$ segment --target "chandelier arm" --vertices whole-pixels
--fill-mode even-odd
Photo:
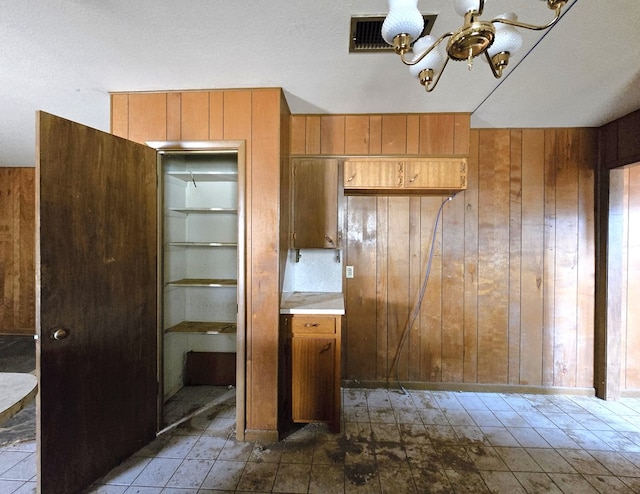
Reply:
[[[448,32],[439,37],[429,48],[416,58],[413,60],[407,60],[405,57],[405,53],[400,53],[401,59],[404,64],[410,66],[414,65],[418,63],[422,60],[446,38],[452,36],[455,32]]]
[[[451,58],[447,57],[446,56],[445,61],[437,75],[431,83],[425,85],[425,88],[426,92],[430,92],[434,90],[438,83],[450,59]]]
[[[500,23],[522,28],[530,30],[543,30],[547,29],[553,25],[559,20],[562,8],[562,4],[559,4],[555,9],[555,17],[548,24],[544,25],[537,25],[529,24],[502,18],[496,18],[490,21],[492,23]]]
[[[485,0],[479,0],[479,7],[477,12],[477,16],[482,16],[483,13]]]
[[[502,74],[503,73],[497,71],[491,58],[487,51],[485,51],[484,54],[493,74],[493,76],[497,79],[501,78]]]

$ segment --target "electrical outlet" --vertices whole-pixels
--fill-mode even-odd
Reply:
[[[346,266],[346,270],[345,274],[346,278],[354,278],[354,267],[352,266]]]

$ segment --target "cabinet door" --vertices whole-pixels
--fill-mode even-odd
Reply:
[[[339,248],[338,229],[338,161],[334,159],[297,159],[293,163],[293,248]]]
[[[435,190],[460,190],[466,188],[466,160],[463,158],[438,158],[434,159],[409,161],[405,161],[405,187],[409,188]]]
[[[381,189],[398,188],[402,186],[403,180],[403,163],[399,161],[346,160],[344,163],[344,189]]]
[[[336,387],[335,383],[336,361],[336,338],[304,337],[293,336],[292,341],[292,417],[295,422],[312,422],[323,421],[330,422],[334,420]]]

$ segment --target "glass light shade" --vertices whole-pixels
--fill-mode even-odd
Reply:
[[[417,7],[417,0],[388,0],[389,12],[383,23],[381,31],[382,37],[389,45],[393,45],[393,39],[400,34],[408,34],[412,40],[418,39],[424,28],[424,19]]]
[[[478,11],[479,7],[479,0],[454,0],[454,8],[457,14],[464,17],[467,12],[472,11]]]
[[[490,57],[501,52],[508,52],[512,55],[520,49],[522,45],[522,36],[515,26],[499,23],[494,23],[496,31],[495,38],[493,44],[489,47],[487,51]],[[500,18],[516,21],[518,17],[513,13],[508,13],[497,16]]]
[[[438,71],[443,62],[443,56],[436,46],[431,52],[416,64],[409,66],[409,70],[412,76],[419,77],[420,72],[425,69],[433,69]],[[414,60],[427,50],[437,39],[429,34],[417,40],[414,44],[412,49],[414,54]]]

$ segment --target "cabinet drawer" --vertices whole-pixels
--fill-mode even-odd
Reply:
[[[291,325],[291,330],[293,334],[298,334],[302,333],[309,334],[335,334],[336,326],[335,317],[309,316],[296,316],[292,318]]]

